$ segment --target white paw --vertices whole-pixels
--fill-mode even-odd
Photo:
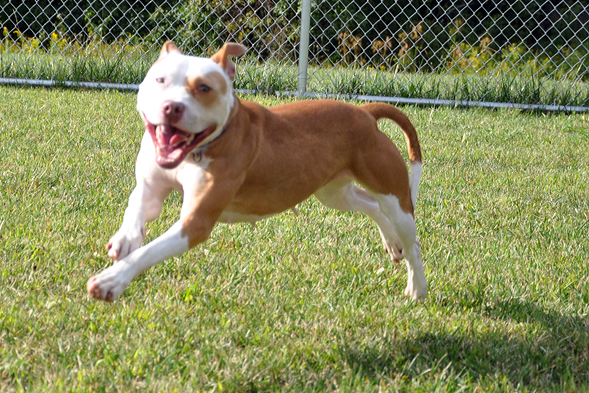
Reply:
[[[142,241],[145,236],[145,226],[140,228],[135,228],[131,229],[121,228],[109,241],[106,247],[108,252],[108,255],[115,260],[118,261],[124,258],[132,252],[140,247]]]
[[[388,247],[385,243],[385,249],[386,253],[390,255],[392,260],[397,263],[401,260],[402,260],[404,256],[401,248],[396,245],[392,246],[394,247]]]
[[[392,236],[389,240],[379,228],[381,239],[386,253],[389,254],[394,262],[399,262],[404,257],[400,243],[396,235]]]
[[[112,302],[118,298],[129,284],[130,280],[127,273],[124,271],[126,267],[124,262],[120,262],[106,269],[97,275],[89,279],[87,286],[87,290],[90,296],[96,299]]]
[[[405,290],[405,296],[410,298],[415,301],[422,300],[426,299],[427,291],[427,283],[423,282],[422,284],[419,280],[415,279],[416,280],[409,280],[407,286]]]

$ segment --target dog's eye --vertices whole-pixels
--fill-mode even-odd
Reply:
[[[165,79],[160,77],[161,78],[156,78],[156,82],[162,84],[165,82]]]
[[[209,86],[202,84],[198,86],[197,91],[206,93],[210,91],[212,89]]]

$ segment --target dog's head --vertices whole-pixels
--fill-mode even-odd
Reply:
[[[157,163],[163,168],[175,168],[191,150],[200,145],[206,144],[216,138],[222,131],[229,117],[235,102],[232,84],[236,69],[229,59],[231,55],[243,55],[247,48],[237,43],[226,43],[221,50],[208,59],[184,55],[172,42],[168,41],[163,46],[158,59],[151,67],[139,88],[137,103],[137,108],[155,145]]]

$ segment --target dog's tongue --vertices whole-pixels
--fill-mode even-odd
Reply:
[[[157,126],[156,131],[157,145],[156,150],[157,154],[156,161],[162,166],[167,167],[171,167],[176,165],[183,159],[186,152],[181,148],[182,144],[188,141],[189,136],[168,124],[167,124]]]
[[[217,125],[212,125],[199,133],[195,134],[190,133],[168,124],[154,125],[146,121],[146,129],[152,138],[155,146],[156,154],[156,161],[161,167],[168,168],[173,168],[177,166],[191,150],[197,146],[205,139],[215,131]]]
[[[158,144],[163,147],[164,146],[175,146],[188,140],[188,136],[183,133],[175,132],[175,128],[168,124],[159,125],[156,130]]]

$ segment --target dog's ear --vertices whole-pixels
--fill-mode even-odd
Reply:
[[[211,57],[212,60],[221,66],[232,80],[235,78],[235,67],[233,63],[227,58],[232,55],[237,56],[241,56],[247,51],[246,47],[240,44],[236,43],[228,42],[216,53]]]
[[[168,41],[164,43],[160,52],[159,59],[161,59],[167,56],[171,53],[174,52],[179,52],[180,54],[184,54],[183,53],[172,41]]]

